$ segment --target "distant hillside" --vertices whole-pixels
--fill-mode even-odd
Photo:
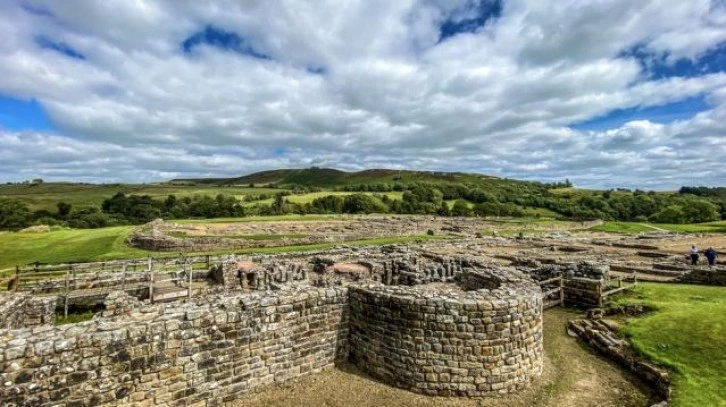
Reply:
[[[413,182],[458,183],[478,183],[484,180],[499,180],[498,178],[479,174],[399,170],[385,169],[372,169],[355,172],[347,172],[335,169],[314,167],[305,169],[283,169],[259,172],[237,178],[177,179],[173,180],[169,183],[178,184],[209,185],[246,185],[253,184],[257,186],[275,184],[282,187],[293,185],[327,187],[357,184],[367,184],[397,182],[403,184],[408,184]]]

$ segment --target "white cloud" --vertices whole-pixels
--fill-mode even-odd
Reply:
[[[294,1],[275,2],[81,1],[27,0],[25,10],[17,4],[0,4],[0,94],[39,100],[58,130],[55,134],[23,133],[0,130],[1,180],[15,180],[39,176],[64,179],[146,181],[182,176],[228,176],[277,167],[323,165],[349,169],[387,167],[475,171],[516,178],[551,180],[568,178],[584,186],[645,186],[662,188],[691,183],[715,184],[726,175],[714,153],[724,152],[726,74],[714,73],[682,78],[651,79],[635,58],[622,55],[637,45],[656,55],[696,59],[726,40],[726,10],[718,1],[578,1],[543,2],[504,0],[502,14],[474,33],[464,33],[439,42],[439,24],[446,18],[472,18],[464,1],[384,1],[356,0],[315,2],[315,7]],[[662,125],[645,119],[600,132],[575,131],[566,126],[602,116],[616,109],[662,105],[705,94],[713,109],[687,120]],[[180,43],[208,25],[236,34],[272,60],[262,60],[204,45],[185,56]],[[67,45],[87,57],[81,61],[41,47],[34,41],[40,34]]]

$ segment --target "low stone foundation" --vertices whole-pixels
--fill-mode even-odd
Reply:
[[[665,401],[671,400],[671,381],[667,370],[645,360],[634,351],[628,341],[619,337],[614,331],[608,322],[598,319],[580,319],[568,321],[568,332],[590,345],[607,357],[631,371],[654,388],[659,398]]]
[[[726,271],[720,271],[708,269],[693,269],[680,276],[676,281],[680,283],[697,284],[705,285],[726,286]]]

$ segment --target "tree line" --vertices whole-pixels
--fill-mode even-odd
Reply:
[[[684,187],[677,194],[638,191],[614,190],[591,193],[555,190],[569,185],[505,180],[493,180],[488,186],[447,183],[379,184],[349,185],[339,188],[352,193],[345,195],[326,195],[305,203],[290,202],[289,195],[309,191],[303,187],[275,193],[246,196],[242,200],[221,193],[216,196],[200,195],[179,197],[172,195],[159,199],[146,195],[127,195],[120,192],[104,200],[100,206],[76,208],[65,202],[58,202],[55,211],[42,210],[31,211],[24,201],[0,196],[0,230],[17,230],[36,224],[68,226],[74,228],[94,228],[118,225],[141,224],[158,218],[171,219],[237,217],[257,215],[306,214],[356,214],[373,213],[424,214],[444,216],[524,216],[529,208],[540,208],[553,212],[561,219],[586,220],[650,221],[660,223],[696,223],[726,219],[726,188]],[[390,197],[386,192],[402,192],[400,199]]]

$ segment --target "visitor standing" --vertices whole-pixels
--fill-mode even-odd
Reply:
[[[712,248],[714,247],[709,247],[704,253],[707,259],[709,267],[712,267],[715,263],[716,258],[717,256],[717,252]]]
[[[691,265],[698,265],[699,255],[699,253],[697,247],[694,245],[692,245],[690,253],[691,259]]]

